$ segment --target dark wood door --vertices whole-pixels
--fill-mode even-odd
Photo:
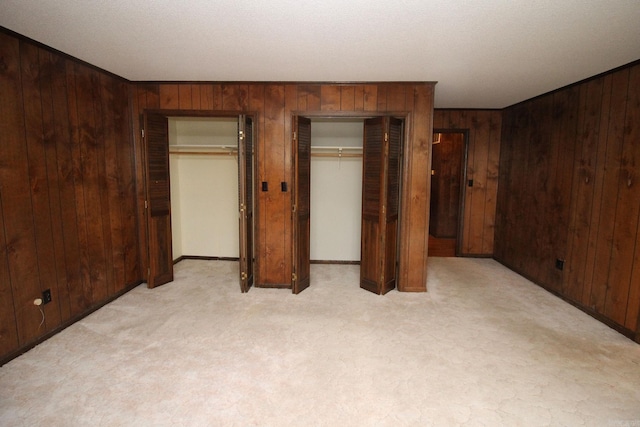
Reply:
[[[464,170],[463,170],[465,146],[465,134],[460,132],[445,132],[437,134],[441,135],[432,146],[432,166],[430,212],[430,223],[429,230],[430,234],[438,238],[445,238],[456,239],[458,235],[461,200],[461,192]]]
[[[243,293],[248,291],[254,283],[254,274],[253,227],[253,127],[252,118],[243,115],[239,117],[238,128],[238,151],[239,191],[239,249],[240,251],[239,256],[240,286]]]
[[[293,262],[292,291],[296,294],[307,288],[310,284],[310,168],[311,146],[311,119],[300,117],[294,117],[293,124],[293,158],[294,178],[292,196],[293,250]]]
[[[396,266],[400,184],[400,163],[403,132],[403,120],[387,117],[381,117],[365,120],[363,150],[362,230],[361,243],[361,262],[360,287],[378,294],[383,294],[396,287],[397,270]]]
[[[164,115],[155,113],[144,113],[144,139],[147,155],[146,160],[146,207],[149,242],[149,269],[147,281],[149,289],[164,284],[173,280],[173,265],[171,227],[171,213],[169,168],[168,120]]]

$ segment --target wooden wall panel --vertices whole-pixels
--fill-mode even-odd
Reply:
[[[252,112],[256,114],[257,220],[256,243],[257,253],[256,286],[291,286],[291,201],[289,192],[281,192],[280,182],[291,184],[291,117],[305,111],[313,115],[331,114],[346,115],[352,113],[360,116],[367,110],[375,114],[394,113],[407,116],[406,130],[410,144],[405,156],[405,187],[408,195],[403,199],[404,221],[401,241],[408,241],[400,252],[401,266],[400,290],[422,291],[426,290],[426,263],[428,219],[429,175],[433,101],[433,84],[427,83],[361,83],[337,84],[309,83],[193,83],[189,84],[192,100],[194,92],[200,93],[200,109],[224,112],[235,111]],[[179,99],[183,83],[138,83],[132,91],[134,136],[139,132],[138,118],[145,108],[164,108]],[[143,164],[143,148],[136,143],[136,165],[138,172]],[[138,207],[143,206],[143,195],[138,187]],[[263,181],[268,183],[269,191],[263,192],[260,185]],[[159,101],[157,106],[150,105],[150,97]],[[141,268],[146,268],[146,259],[140,259]],[[137,173],[139,187],[143,185],[142,177]],[[138,235],[142,239],[146,234],[141,229]],[[142,258],[147,250],[141,247]],[[145,228],[142,216],[140,228]],[[198,109],[197,104],[192,104],[193,109]]]
[[[563,297],[626,334],[637,339],[640,307],[640,285],[637,271],[640,212],[640,188],[634,180],[640,173],[640,64],[635,64],[508,108],[504,111],[501,170],[496,239],[496,258],[513,269]],[[533,141],[549,138],[550,144],[532,145]],[[555,268],[556,259],[565,261],[563,270]],[[530,195],[520,199],[513,202],[514,194]],[[551,114],[541,105],[551,104]],[[527,111],[525,120],[521,114]]]
[[[0,236],[0,321],[0,363],[35,344],[49,333],[61,328],[140,282],[137,211],[131,135],[131,112],[127,82],[42,46],[0,30],[0,62],[4,67],[0,77],[0,171],[2,232]],[[33,303],[47,289],[51,290],[52,302],[42,307],[45,318]],[[127,259],[131,270],[125,274]]]
[[[464,209],[462,217],[462,243],[459,254],[465,256],[492,256],[494,252],[494,236],[498,183],[498,173],[500,158],[501,122],[501,112],[496,110],[461,110],[435,109],[434,114],[434,129],[467,131],[468,137],[466,175],[467,180],[473,179],[473,187],[464,184]]]

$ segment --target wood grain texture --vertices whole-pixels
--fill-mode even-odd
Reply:
[[[606,319],[629,336],[637,333],[640,304],[638,271],[638,225],[640,221],[640,189],[636,182],[640,169],[639,127],[640,123],[640,66],[636,64],[508,108],[503,113],[503,140],[496,239],[496,258],[537,283],[558,293],[586,311]],[[563,271],[556,269],[554,257],[566,261]],[[535,143],[549,137],[551,144]],[[544,104],[552,104],[550,114]]]
[[[128,84],[118,78],[26,40],[0,31],[0,88],[2,95],[0,99],[0,171],[2,232],[0,236],[0,299],[1,320],[0,357],[28,348],[48,333],[57,330],[113,297],[121,290],[140,282],[137,211],[131,135],[131,114]],[[42,307],[45,313],[44,323],[39,310],[32,302],[48,289],[52,292],[52,302]],[[125,257],[135,271],[125,276]]]
[[[436,110],[434,112],[434,129],[447,130],[458,130],[467,132],[468,138],[467,145],[467,160],[465,174],[467,180],[473,179],[473,187],[465,185],[463,194],[464,206],[461,235],[462,239],[460,255],[489,256],[494,254],[494,242],[495,222],[498,187],[498,173],[500,162],[500,148],[502,121],[501,111],[492,110]]]
[[[356,116],[362,117],[368,111],[375,115],[393,113],[406,118],[406,137],[403,168],[402,220],[400,224],[400,237],[401,247],[398,258],[401,264],[398,289],[421,291],[426,290],[426,256],[428,249],[428,215],[430,144],[432,127],[433,83],[398,83],[336,84],[313,83],[204,83],[190,83],[190,95],[200,92],[200,109],[227,112],[237,110],[256,113],[256,208],[256,286],[280,287],[289,286],[291,274],[291,195],[280,191],[280,182],[291,182],[292,173],[291,158],[291,119],[294,114]],[[157,84],[139,83],[137,87],[132,115],[135,129],[139,115],[146,108],[154,108],[149,105],[149,98],[155,91],[158,105],[161,109],[177,96],[182,84]],[[136,172],[140,168],[143,152],[136,157]],[[267,182],[269,191],[261,192],[260,183]],[[144,202],[138,189],[138,207]],[[395,110],[387,110],[388,105]],[[141,230],[139,236],[145,236]]]

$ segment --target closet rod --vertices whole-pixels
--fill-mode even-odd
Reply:
[[[195,155],[218,156],[237,156],[237,151],[221,152],[217,152],[195,151],[169,151],[169,154],[178,154]]]
[[[311,157],[343,158],[361,158],[363,154],[343,153],[315,153],[311,152]]]

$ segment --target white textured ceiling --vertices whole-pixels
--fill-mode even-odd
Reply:
[[[436,81],[436,108],[501,108],[625,64],[640,58],[640,1],[632,0],[306,0],[0,0],[0,25],[131,80],[190,81]]]

